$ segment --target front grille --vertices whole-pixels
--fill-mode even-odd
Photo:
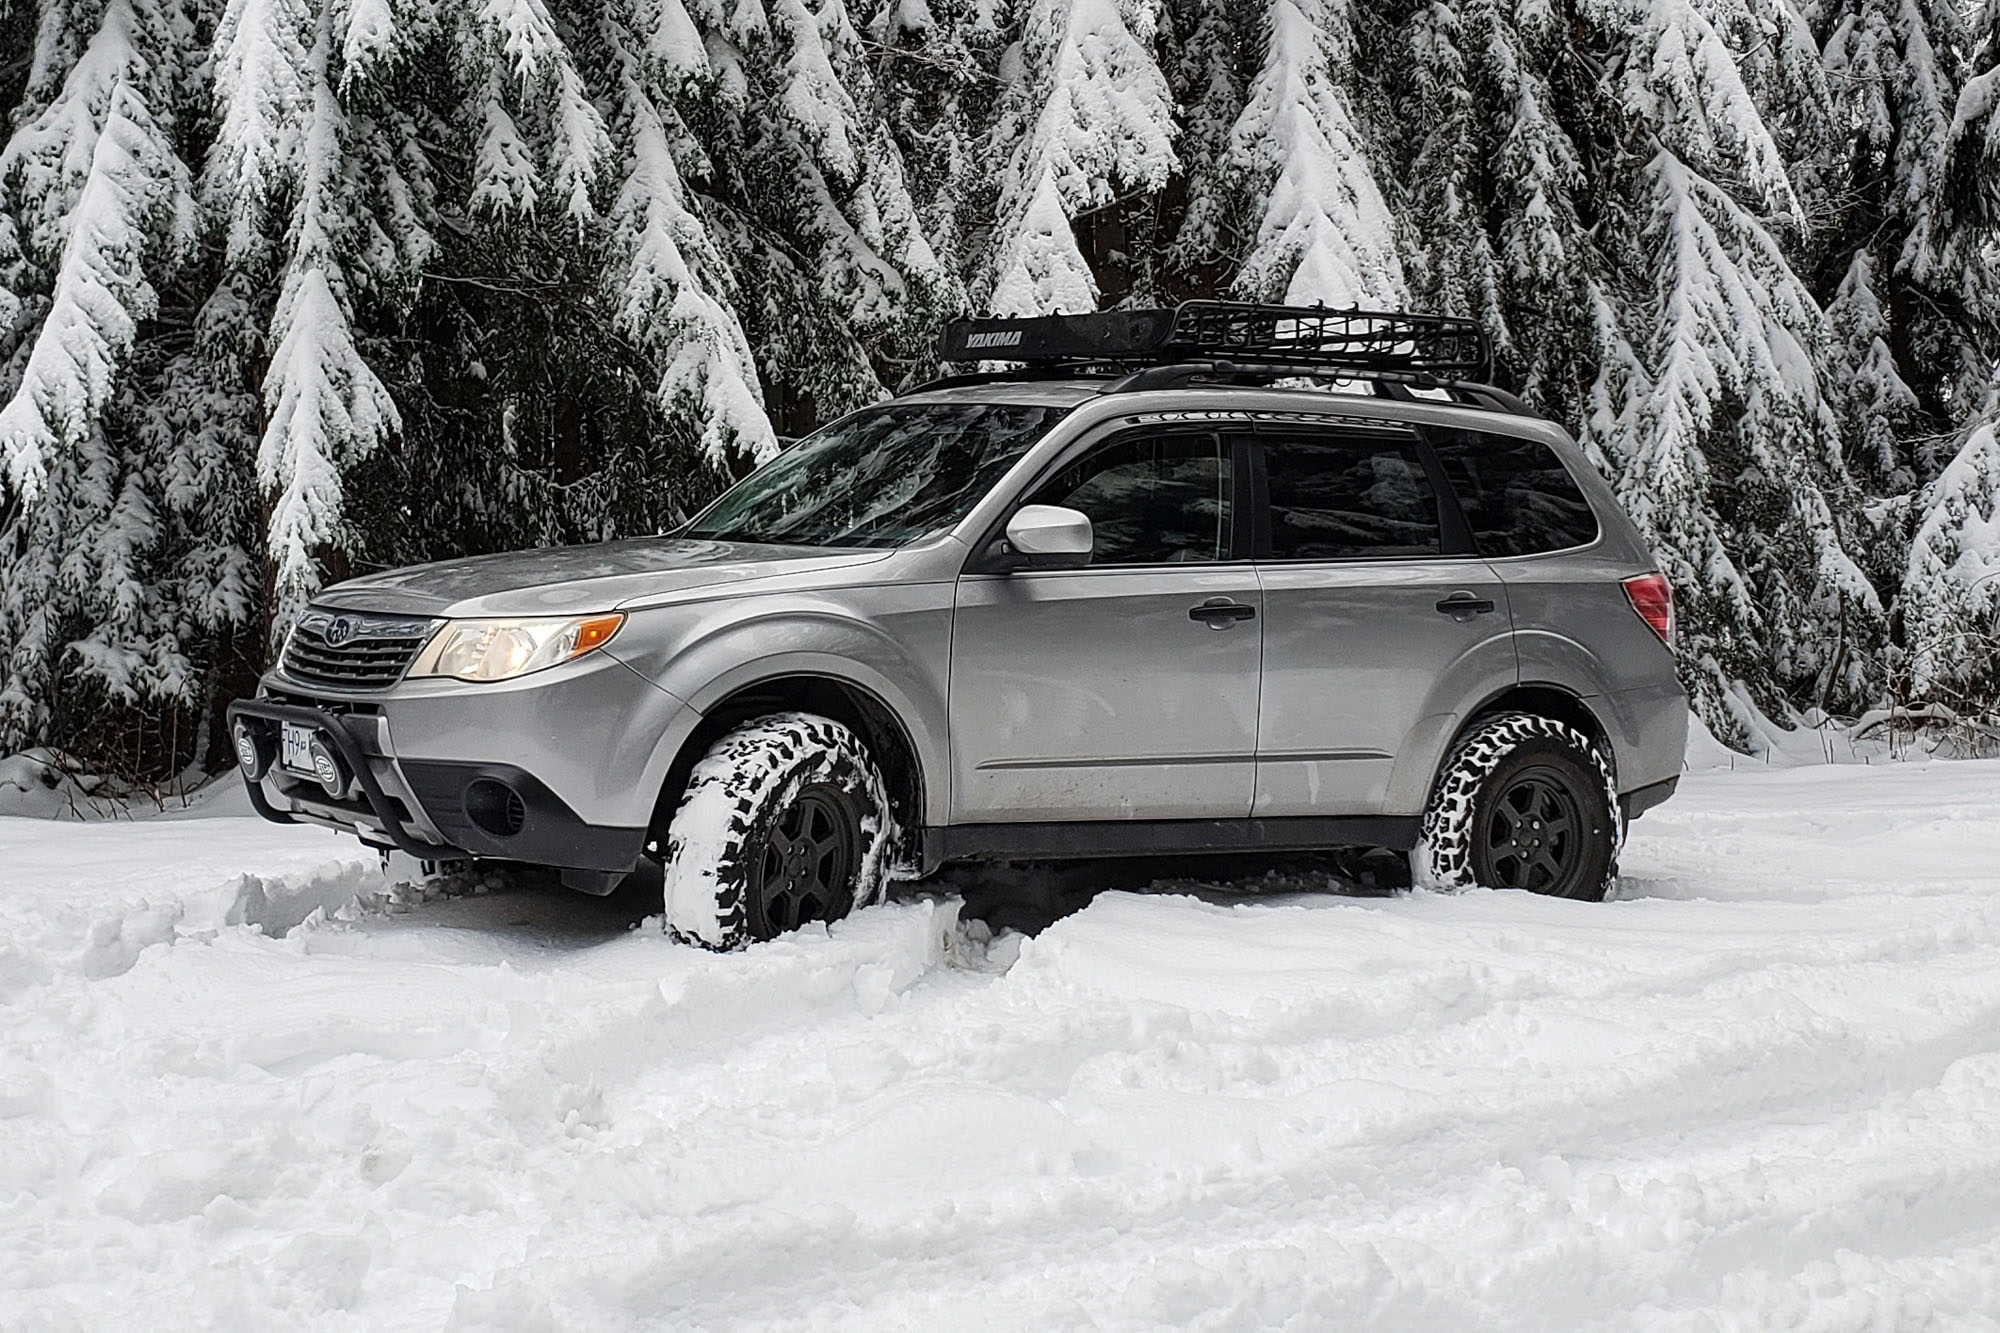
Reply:
[[[428,638],[435,622],[427,618],[358,613],[309,608],[300,618],[285,648],[282,666],[286,675],[303,683],[352,690],[382,689],[400,680]]]
[[[383,705],[378,703],[360,700],[326,697],[266,688],[258,697],[265,702],[312,708],[331,715],[342,716],[373,717],[381,715]]]

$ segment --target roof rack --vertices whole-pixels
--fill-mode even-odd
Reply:
[[[1193,362],[1243,362],[1245,371],[1344,375],[1359,378],[1381,373],[1437,377],[1441,380],[1485,380],[1491,373],[1490,341],[1477,321],[1437,315],[1199,300],[1170,309],[1146,309],[1020,318],[961,319],[948,323],[940,335],[939,355],[946,361],[1003,361],[1024,363],[1040,372],[1074,374],[1088,367],[1130,371]]]
[[[1194,380],[1207,380],[1215,384],[1262,385],[1281,378],[1364,380],[1376,396],[1399,401],[1418,402],[1417,391],[1442,392],[1454,403],[1521,416],[1541,418],[1541,413],[1513,393],[1488,383],[1442,378],[1429,373],[1388,370],[1314,371],[1281,364],[1245,364],[1219,361],[1213,362],[1183,362],[1134,370],[1104,386],[1103,395],[1184,387]]]

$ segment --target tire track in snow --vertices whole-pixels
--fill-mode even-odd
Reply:
[[[1215,1180],[1178,1178],[1149,1198],[1143,1186],[1116,1174],[1094,1180],[1072,1150],[1074,1177],[1045,1190],[990,1196],[988,1213],[927,1219],[921,1245],[934,1280],[949,1285],[952,1264],[973,1264],[991,1280],[1063,1273],[1082,1232],[1114,1230],[1142,1253],[1201,1251],[1201,1235],[1221,1216],[1243,1250],[1243,1232],[1266,1233],[1267,1245],[1325,1235],[1330,1200],[1355,1236],[1373,1221],[1385,1246],[1422,1231],[1422,1215],[1443,1209],[1484,1217],[1524,1208],[1547,1211],[1563,1201],[1519,1172],[1557,1149],[1614,1182],[1642,1168],[1644,1145],[1664,1140],[1690,1151],[1694,1135],[1734,1143],[1764,1126],[1811,1122],[1828,1105],[1864,1104],[1879,1089],[1933,1082],[1968,1057],[1990,1050],[2000,1006],[1989,984],[1980,1004],[1922,1043],[1872,1047],[1859,1033],[1823,1021],[1802,1004],[1708,1042],[1671,1064],[1605,1085],[1564,1085],[1485,1113],[1477,1101],[1351,1123],[1344,1134],[1258,1135],[1259,1161],[1229,1161]],[[1852,984],[1855,969],[1944,957],[1975,957],[1995,944],[1990,928],[1924,932],[1878,947],[1836,946],[1817,968],[1793,962],[1783,988],[1809,992],[1814,970]],[[905,1226],[824,1241],[787,1234],[786,1245],[806,1274],[839,1270],[864,1289],[908,1267],[916,1241]],[[718,1225],[707,1242],[680,1247],[657,1276],[657,1289],[690,1297],[704,1286],[696,1275],[738,1273],[748,1233],[766,1231],[785,1210],[751,1191],[734,1206],[744,1230]],[[1321,1044],[1351,1057],[1350,1064],[1436,1069],[1451,1052],[1417,1049],[1407,1035],[1354,1044],[1334,1035]],[[1746,949],[1730,969],[1713,970],[1693,999],[1726,1006],[1742,978],[1764,974],[1769,956]],[[1514,1032],[1530,1027],[1519,1012],[1539,1004],[1564,1021],[1587,1011],[1602,994],[1555,991],[1507,1002]],[[763,1081],[741,1067],[770,1060],[804,1072],[795,1048],[776,1037],[729,1054],[746,1086]],[[1463,1035],[1463,1023],[1442,1012],[1434,1037],[1513,1058],[1507,1030]],[[1086,1033],[1061,1028],[1047,1038],[1050,1048],[1114,1046],[1119,1023],[1105,1020]],[[809,1285],[793,1291],[780,1276],[759,1283],[774,1312],[811,1298]],[[1174,1040],[1215,1048],[1222,1031],[1201,1033],[1197,1022],[1161,1023]],[[1990,1167],[1957,1196],[1968,1207],[1990,1202]],[[696,1129],[733,1109],[711,1100],[674,1130]],[[1058,1116],[1045,1129],[1051,1142],[1077,1141],[1075,1118]],[[1561,1114],[1590,1130],[1571,1139],[1550,1136],[1549,1117]],[[824,1126],[825,1097],[795,1108],[805,1122]],[[844,1132],[852,1133],[886,1108],[856,1106]],[[693,1299],[670,1310],[690,1319],[721,1311]],[[837,1132],[791,1148],[806,1155],[839,1143]],[[966,1075],[966,1052],[947,1050],[938,1063]],[[837,1044],[845,1022],[815,1027],[815,1035]],[[1460,1312],[1478,1320],[1504,1312],[1467,1307]],[[1163,1052],[1134,1045],[1131,1055],[1153,1061]],[[893,1049],[907,1034],[889,1032],[876,1037]],[[767,1170],[777,1177],[801,1168],[789,1161]],[[691,1069],[686,1081],[706,1083],[708,1070]],[[1427,1161],[1427,1173],[1407,1172],[1411,1159]],[[1861,1194],[1881,1183],[1864,1173]],[[890,1256],[870,1266],[875,1249]],[[1795,1224],[1768,1222],[1779,1233]]]
[[[265,934],[237,927],[191,948],[221,875],[47,902],[0,901],[8,942],[69,939],[143,897],[184,904],[175,944],[98,981],[69,970],[17,993],[7,1015],[46,1053],[0,1144],[0,1253],[0,1326],[60,1326],[66,1308],[102,1318],[392,1329],[478,1328],[839,1327],[1759,1328],[1989,1328],[2000,1300],[2000,880],[2000,764],[1944,770],[1701,777],[1638,828],[1626,864],[1643,896],[1601,908],[1490,894],[1361,901],[1299,897],[1224,907],[1167,896],[1110,895],[1026,946],[1010,972],[992,973],[929,904],[901,903],[767,950],[714,959],[639,934],[566,950],[512,926],[511,899]],[[237,861],[274,879],[309,872],[256,852]]]

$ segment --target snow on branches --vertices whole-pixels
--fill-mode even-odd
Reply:
[[[224,30],[223,64],[270,74],[283,95],[271,98],[257,77],[218,89],[226,107],[206,188],[211,206],[234,216],[261,218],[290,198],[277,241],[258,228],[232,235],[234,258],[258,271],[276,254],[279,291],[271,317],[269,365],[263,383],[268,417],[257,456],[257,480],[271,499],[267,535],[277,605],[284,620],[319,586],[324,554],[343,545],[344,473],[383,444],[401,423],[395,403],[356,343],[353,328],[355,291],[392,282],[395,271],[419,265],[431,246],[427,231],[415,214],[382,120],[352,113],[340,90],[342,38],[332,5],[314,12],[301,0],[241,0]]]
[[[57,92],[0,149],[0,204],[17,232],[16,255],[0,255],[7,287],[46,289],[47,312],[36,332],[21,379],[0,414],[0,482],[30,504],[38,497],[56,451],[88,449],[139,327],[158,303],[147,264],[171,264],[193,237],[190,172],[173,149],[171,121],[154,111],[168,106],[175,77],[172,23],[167,13],[143,0],[109,0]],[[60,42],[45,22],[44,45],[37,51],[37,75],[46,77]]]
[[[1228,159],[1264,201],[1252,247],[1232,285],[1242,296],[1300,304],[1359,305],[1395,308],[1408,302],[1393,220],[1378,187],[1368,153],[1340,83],[1354,63],[1348,0],[1269,0],[1265,60],[1231,136]]]
[[[1925,492],[1922,516],[1912,543],[1903,608],[1913,698],[1983,697],[2000,684],[2000,396],[1966,433],[1961,449]]]
[[[148,575],[147,557],[163,538],[152,483],[106,436],[105,420],[117,406],[123,370],[160,301],[154,275],[172,271],[193,241],[191,174],[174,148],[174,118],[181,75],[176,14],[147,0],[108,0],[99,6],[45,7],[24,103],[0,163],[0,316],[40,313],[0,384],[0,570],[0,749],[46,727],[52,683],[65,666],[115,702],[134,704],[142,694],[186,697],[189,673],[174,632],[172,609]]]
[[[2000,3],[1919,0],[513,0],[45,0],[0,6],[0,36],[23,54],[0,67],[0,710],[0,746],[51,738],[98,706],[201,708],[327,580],[354,568],[516,543],[659,530],[789,436],[928,374],[938,320],[970,305],[1014,315],[1205,297],[1431,307],[1480,319],[1495,339],[1498,379],[1571,428],[1632,509],[1682,596],[1685,677],[1724,732],[1745,692],[1766,709],[1866,707],[1898,672],[1961,689],[1979,673],[1952,655],[1992,612],[1993,393],[2000,360]]]
[[[1111,205],[1124,193],[1160,190],[1180,165],[1174,149],[1175,119],[1170,89],[1148,43],[1154,31],[1158,0],[1034,0],[1028,11],[996,146],[1006,159],[987,306],[996,315],[1018,315],[1085,311],[1097,307],[1097,284],[1072,232],[1072,220],[1086,211]]]
[[[762,404],[754,356],[739,323],[718,294],[729,291],[731,281],[709,230],[692,208],[673,145],[690,137],[668,101],[663,108],[632,35],[616,17],[606,17],[602,35],[618,83],[614,127],[623,143],[627,165],[612,208],[614,250],[619,258],[606,277],[615,321],[631,336],[655,349],[663,367],[657,392],[663,402],[698,421],[701,452],[720,467],[737,455],[762,461],[777,447]],[[650,45],[673,62],[691,59],[701,48],[663,26]],[[675,0],[669,0],[662,22],[688,22]],[[674,63],[667,66],[668,77],[700,68]]]

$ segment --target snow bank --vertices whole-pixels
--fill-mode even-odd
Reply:
[[[79,775],[76,765],[62,753],[44,748],[37,748],[0,758],[0,816],[10,815],[45,818],[81,818],[98,808],[94,795],[103,786],[100,779]]]
[[[233,769],[206,778],[192,768],[180,783],[164,785],[155,795],[88,772],[84,764],[61,751],[38,747],[0,758],[0,817],[10,816],[81,821],[162,817],[243,816],[253,814],[244,785]]]

